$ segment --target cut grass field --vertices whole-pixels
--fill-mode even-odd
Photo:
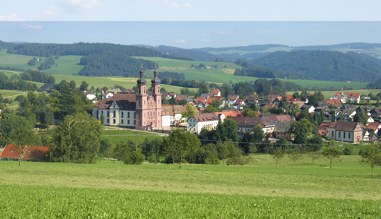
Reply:
[[[114,144],[122,143],[123,142],[132,141],[138,144],[143,143],[145,139],[147,139],[151,140],[155,138],[161,138],[161,135],[160,135],[153,133],[130,129],[116,129],[108,127],[104,127],[104,129],[102,132],[101,139],[105,139]]]
[[[101,161],[96,164],[47,163],[25,162],[19,167],[17,162],[0,162],[0,201],[7,204],[0,205],[0,212],[4,217],[73,218],[94,217],[137,218],[245,218],[271,217],[294,218],[336,218],[340,217],[363,218],[379,218],[381,214],[380,204],[381,200],[381,168],[376,169],[376,177],[370,178],[370,167],[360,164],[358,156],[343,156],[341,161],[335,162],[332,169],[323,167],[329,162],[321,158],[312,164],[308,156],[294,164],[285,157],[280,166],[275,167],[274,160],[268,155],[254,155],[250,164],[246,166],[206,165],[185,165],[180,169],[178,165],[153,164],[145,163],[141,165],[125,165],[116,161]],[[28,208],[18,207],[26,201]]]

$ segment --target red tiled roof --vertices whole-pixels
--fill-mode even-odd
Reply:
[[[37,161],[38,160],[42,160],[46,158],[48,154],[49,150],[50,149],[46,146],[29,146],[23,157],[23,160],[33,160]],[[5,146],[2,153],[1,152],[0,158],[7,159],[18,159],[19,157],[19,152],[17,148],[13,145],[11,144],[9,144]]]
[[[380,125],[380,123],[376,122],[371,122],[373,123],[368,123],[366,129],[369,130],[377,130]]]
[[[337,105],[341,106],[342,104],[341,100],[339,99],[331,99],[329,100],[325,100],[325,102],[329,105]]]
[[[216,88],[217,89],[211,89],[209,93],[209,94],[214,95],[218,95],[220,92],[220,90]]]
[[[215,114],[219,115],[223,114],[227,117],[236,117],[241,116],[241,112],[238,110],[228,110],[230,111],[215,112]]]
[[[322,122],[319,126],[320,129],[326,129],[330,127],[331,122]]]

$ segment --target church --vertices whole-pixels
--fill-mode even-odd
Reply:
[[[166,120],[170,119],[165,110],[163,111],[161,98],[162,98],[160,91],[160,80],[157,76],[156,70],[154,73],[154,77],[151,81],[151,91],[148,93],[147,83],[144,77],[144,73],[141,69],[139,78],[137,81],[138,93],[130,93],[126,94],[122,93],[114,95],[113,97],[104,99],[98,102],[92,113],[93,117],[101,121],[104,125],[130,128],[134,128],[140,130],[162,130],[170,128],[170,122]]]

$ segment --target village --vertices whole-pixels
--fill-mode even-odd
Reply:
[[[146,130],[167,132],[175,128],[183,128],[190,132],[198,134],[204,129],[214,131],[219,123],[223,123],[226,118],[236,122],[239,133],[252,132],[256,126],[260,126],[265,136],[273,141],[284,138],[288,141],[295,141],[295,133],[291,130],[293,122],[308,119],[315,127],[312,133],[327,140],[333,140],[357,144],[361,142],[378,142],[379,136],[381,109],[367,104],[360,104],[361,101],[369,103],[369,97],[362,97],[360,93],[339,92],[328,98],[324,98],[320,92],[305,94],[303,98],[297,92],[292,95],[271,95],[260,97],[254,93],[241,97],[235,94],[229,94],[225,97],[221,95],[220,88],[211,88],[208,93],[203,93],[195,97],[191,97],[187,95],[179,95],[173,92],[159,92],[160,86],[160,81],[155,74],[152,84],[153,88],[157,93],[152,96],[148,93],[142,95],[149,103],[142,107],[140,114],[136,103],[140,97],[131,89],[124,91],[117,89],[111,89],[104,92],[104,99],[95,102],[95,106],[92,116],[102,121],[104,125]],[[147,88],[144,83],[142,87],[138,80],[139,91]],[[159,93],[163,104],[156,102]],[[162,121],[152,126],[152,117],[157,122]],[[146,118],[138,118],[145,115],[141,112],[147,112]],[[96,95],[90,94],[87,98],[94,98]],[[141,124],[136,126],[138,120]],[[147,126],[142,125],[142,120]],[[309,101],[309,97],[313,99]]]

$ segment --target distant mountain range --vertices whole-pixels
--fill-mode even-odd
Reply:
[[[219,57],[227,59],[233,61],[244,58],[245,59],[255,59],[260,58],[274,52],[278,52],[281,51],[285,52],[289,52],[297,50],[317,50],[330,51],[349,52],[353,52],[365,54],[371,56],[375,58],[381,59],[381,44],[371,43],[347,43],[343,44],[327,45],[307,46],[303,46],[295,47],[285,45],[277,44],[255,45],[234,47],[216,48],[202,48],[198,50],[219,56]]]

